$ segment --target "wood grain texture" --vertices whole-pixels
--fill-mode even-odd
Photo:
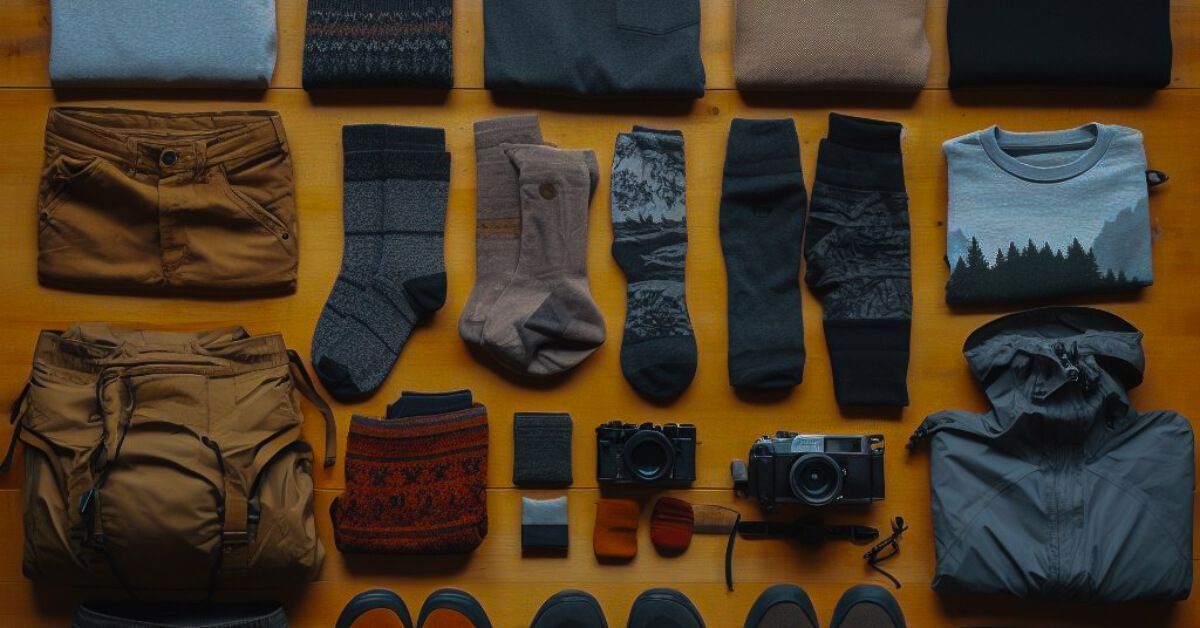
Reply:
[[[313,97],[298,89],[304,0],[280,0],[281,54],[274,89],[262,94],[132,91],[57,93],[46,88],[47,14],[44,0],[0,0],[0,262],[0,293],[8,297],[0,315],[0,405],[12,401],[26,376],[37,331],[88,319],[152,327],[198,329],[238,323],[257,333],[281,329],[292,346],[306,355],[315,321],[338,269],[341,251],[341,125],[364,122],[445,126],[454,163],[446,241],[449,293],[447,307],[414,335],[380,395],[364,404],[337,407],[343,443],[351,412],[379,413],[398,391],[470,387],[489,408],[492,434],[489,470],[491,534],[475,555],[460,559],[348,558],[333,552],[327,505],[344,485],[340,467],[318,471],[318,524],[330,554],[316,584],[284,595],[295,626],[329,627],[348,597],[373,585],[395,588],[415,611],[430,590],[453,584],[477,594],[499,627],[525,626],[542,600],[562,587],[585,588],[600,597],[614,626],[622,625],[634,596],[652,586],[677,586],[694,598],[713,628],[739,626],[756,593],[770,584],[790,580],[806,587],[826,622],[841,591],[860,581],[884,582],[864,568],[861,548],[836,544],[814,551],[778,542],[740,542],[735,560],[738,591],[725,593],[722,578],[723,539],[698,536],[685,556],[670,560],[655,555],[643,530],[639,558],[629,566],[597,565],[589,548],[596,492],[593,426],[611,419],[697,422],[701,432],[699,480],[695,490],[676,494],[695,502],[734,505],[753,516],[754,506],[732,500],[727,461],[744,455],[755,436],[782,428],[831,433],[883,432],[887,439],[888,499],[875,507],[830,513],[830,519],[886,527],[889,516],[903,515],[913,526],[890,567],[906,586],[897,592],[912,626],[1012,625],[1029,626],[1200,626],[1200,601],[1110,609],[935,596],[927,586],[934,570],[926,455],[906,455],[902,445],[921,418],[937,409],[985,407],[959,352],[965,336],[1001,310],[952,313],[943,302],[946,177],[940,142],[994,123],[1022,130],[1065,128],[1094,120],[1133,126],[1144,131],[1151,164],[1174,178],[1151,196],[1158,283],[1135,300],[1100,304],[1131,320],[1146,333],[1149,375],[1133,397],[1140,408],[1169,407],[1200,418],[1200,390],[1191,376],[1200,347],[1200,304],[1194,282],[1200,271],[1200,158],[1200,82],[1200,0],[1176,1],[1176,88],[1150,95],[1097,91],[983,91],[959,94],[932,88],[913,98],[836,95],[746,98],[731,90],[731,0],[704,0],[704,51],[711,90],[704,100],[681,105],[644,102],[597,104],[564,99],[494,98],[482,86],[481,0],[458,0],[455,54],[459,88],[443,96],[381,91]],[[540,110],[546,139],[565,147],[592,148],[606,171],[616,134],[637,124],[682,129],[686,137],[689,219],[688,298],[702,358],[695,383],[681,399],[666,407],[637,398],[620,375],[619,354],[625,299],[625,280],[610,254],[607,171],[592,207],[588,252],[593,292],[606,316],[610,341],[574,373],[547,387],[517,383],[472,358],[457,335],[456,321],[473,282],[475,178],[471,126],[477,119]],[[910,408],[893,416],[841,412],[834,401],[818,301],[804,294],[808,362],[805,385],[782,398],[738,397],[726,383],[726,284],[716,224],[726,135],[732,117],[794,117],[800,129],[805,176],[811,184],[817,147],[830,109],[904,122],[907,178],[912,203],[915,306]],[[294,155],[301,226],[301,280],[294,297],[244,302],[99,297],[42,289],[36,283],[35,201],[46,111],[63,102],[180,111],[267,107],[281,111]],[[523,493],[512,488],[512,414],[517,411],[570,411],[575,418],[575,486],[571,491],[571,553],[566,559],[520,559],[519,498]],[[33,586],[20,576],[20,472],[0,479],[0,626],[63,626],[76,600],[105,594]],[[945,84],[944,0],[933,0],[929,29],[935,48],[932,86]],[[320,417],[309,408],[307,434],[320,447]]]

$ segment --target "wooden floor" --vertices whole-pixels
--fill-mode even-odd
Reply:
[[[388,586],[402,595],[415,613],[427,593],[444,585],[465,588],[480,598],[498,627],[525,626],[544,599],[565,586],[586,589],[602,600],[612,626],[622,626],[635,595],[649,587],[673,585],[693,597],[711,628],[739,627],[756,594],[769,585],[789,581],[806,587],[826,623],[841,591],[858,582],[886,583],[866,568],[860,547],[835,543],[814,551],[780,541],[739,542],[735,560],[736,592],[726,593],[722,580],[723,539],[697,536],[688,554],[671,560],[655,555],[643,528],[639,558],[628,566],[599,565],[590,546],[595,499],[593,426],[612,419],[696,422],[701,434],[699,482],[681,497],[695,502],[735,505],[750,516],[756,509],[731,497],[727,462],[745,455],[754,437],[780,428],[837,433],[882,432],[887,438],[888,499],[868,509],[828,512],[831,521],[882,526],[898,514],[910,523],[901,554],[888,565],[905,585],[897,593],[911,626],[1200,626],[1200,596],[1176,605],[1140,605],[1105,608],[938,596],[928,587],[934,567],[926,457],[906,454],[902,443],[925,415],[944,408],[984,408],[959,350],[967,334],[1000,312],[953,314],[943,302],[946,176],[941,141],[995,123],[1018,130],[1060,129],[1095,120],[1143,129],[1151,164],[1173,178],[1152,196],[1157,284],[1135,301],[1104,304],[1145,331],[1149,376],[1133,397],[1141,409],[1169,407],[1200,418],[1200,390],[1195,376],[1200,347],[1200,246],[1188,238],[1200,238],[1200,0],[1174,1],[1175,75],[1172,88],[1149,95],[1101,91],[998,91],[952,94],[946,89],[945,0],[930,0],[928,31],[935,48],[930,88],[913,98],[814,94],[752,102],[732,89],[732,0],[703,0],[703,53],[711,87],[703,101],[673,106],[638,101],[606,105],[558,99],[497,99],[482,88],[482,1],[456,0],[456,89],[446,97],[389,91],[311,96],[299,88],[305,0],[279,0],[280,54],[273,88],[264,94],[149,91],[56,93],[47,87],[48,3],[43,0],[0,0],[0,291],[0,405],[12,401],[26,377],[37,331],[88,319],[191,330],[239,323],[256,332],[282,330],[292,346],[306,354],[317,315],[337,272],[341,251],[341,125],[356,122],[445,126],[454,161],[446,244],[450,299],[431,325],[416,331],[380,396],[362,405],[337,407],[343,438],[351,412],[380,413],[398,391],[470,387],[490,411],[492,438],[489,470],[491,535],[473,556],[457,559],[347,559],[334,550],[327,513],[329,503],[343,487],[341,468],[317,471],[319,528],[329,554],[317,583],[285,597],[294,626],[328,627],[351,595],[369,587]],[[694,385],[677,403],[662,407],[640,400],[622,379],[618,363],[625,294],[625,279],[608,252],[611,240],[606,175],[592,209],[589,254],[593,293],[606,315],[610,341],[568,379],[549,389],[523,388],[472,359],[456,333],[456,321],[473,282],[474,196],[472,123],[482,118],[540,110],[546,138],[563,147],[594,148],[602,164],[610,163],[615,135],[637,124],[684,130],[687,146],[689,223],[688,298],[702,358]],[[907,128],[904,150],[912,204],[915,307],[910,383],[913,405],[898,415],[845,414],[835,405],[818,301],[805,294],[808,365],[805,384],[784,399],[749,399],[736,396],[726,380],[726,294],[716,221],[725,138],[732,117],[793,117],[801,132],[804,169],[809,183],[829,110],[896,120]],[[36,280],[35,208],[45,115],[51,106],[67,102],[177,111],[268,107],[281,111],[294,154],[302,231],[302,276],[295,296],[254,302],[215,302],[87,296],[40,288]],[[566,559],[520,559],[519,492],[511,486],[511,417],[515,411],[570,411],[575,418],[575,485],[570,491],[571,552]],[[80,598],[98,595],[31,585],[21,574],[20,472],[0,479],[0,627],[63,626]],[[319,443],[320,417],[310,412],[306,433]]]

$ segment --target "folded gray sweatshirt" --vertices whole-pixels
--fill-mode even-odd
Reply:
[[[202,86],[266,88],[273,72],[277,53],[275,0],[51,0],[52,36],[50,59],[50,75],[53,86]]]

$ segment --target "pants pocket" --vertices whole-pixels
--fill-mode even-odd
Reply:
[[[698,0],[616,0],[616,25],[620,29],[661,36],[700,23],[700,9]]]

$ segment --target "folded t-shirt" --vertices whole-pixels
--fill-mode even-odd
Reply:
[[[134,87],[173,85],[266,88],[270,81],[277,57],[276,0],[214,0],[194,1],[158,0],[51,0],[51,25],[50,78],[54,86],[101,86]]]
[[[1141,132],[1125,127],[1093,123],[1071,130],[1019,134],[993,127],[947,141],[943,147],[948,167],[947,261],[952,269],[945,296],[950,305],[982,305],[1050,300],[1068,296],[1101,295],[1135,291],[1153,283],[1152,253],[1146,156]]]
[[[917,91],[923,88],[927,78],[930,56],[930,46],[925,34],[926,0],[737,0],[735,59],[736,83],[741,90],[806,90]]]
[[[1172,48],[1170,24],[1170,0],[950,0],[947,19],[951,87],[1002,85],[1081,85],[1159,88],[1171,82]]]

